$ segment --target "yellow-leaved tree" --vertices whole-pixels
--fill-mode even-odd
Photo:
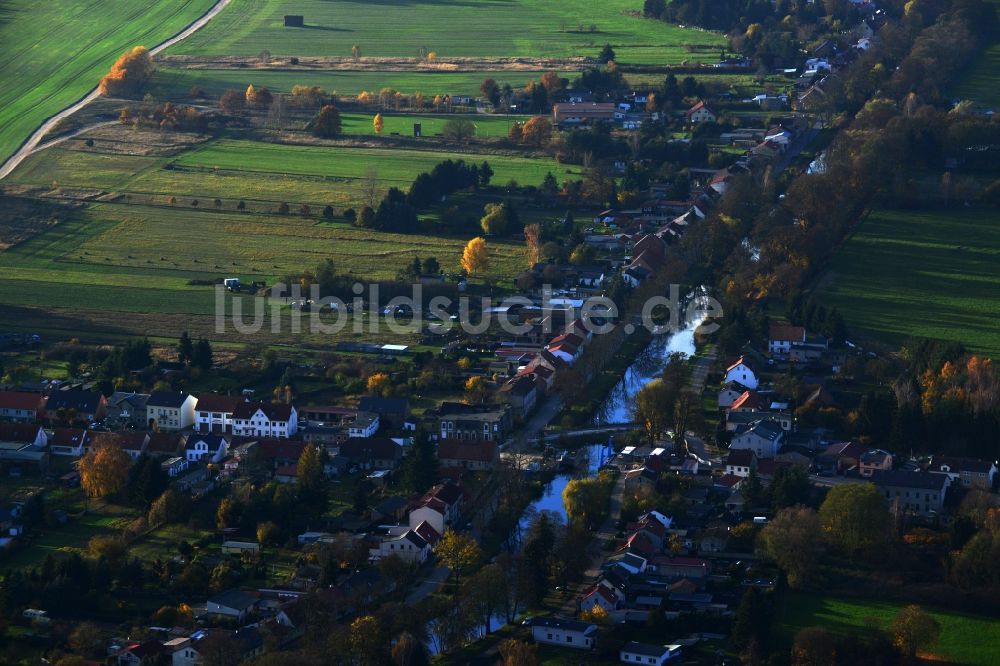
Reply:
[[[384,122],[383,117],[381,113],[377,113],[373,119],[373,126],[375,133],[380,135],[382,133],[384,126]]]
[[[463,270],[470,275],[483,272],[488,268],[489,261],[487,245],[485,239],[481,237],[476,237],[468,242],[463,252],[461,263]]]
[[[126,483],[128,471],[131,461],[128,455],[119,447],[107,442],[101,442],[80,460],[79,467],[81,485],[88,497],[106,497],[115,493],[122,489]]]

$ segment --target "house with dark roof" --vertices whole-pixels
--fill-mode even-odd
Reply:
[[[756,371],[745,355],[738,358],[725,369],[724,383],[736,382],[749,389],[757,389],[759,385],[759,379]]]
[[[305,446],[303,442],[272,438],[263,438],[256,441],[256,446],[253,455],[263,462],[267,468],[273,470],[285,465],[293,465],[297,463]],[[242,456],[233,455],[238,458]]]
[[[494,468],[499,460],[498,444],[493,441],[464,441],[449,439],[439,441],[438,450],[438,457],[442,468],[454,468],[480,471]]]
[[[116,433],[108,432],[88,431],[88,437],[85,446],[85,453],[89,453],[102,446],[112,446],[120,449],[135,461],[145,449],[150,437],[149,433],[139,432],[120,432]]]
[[[229,589],[208,599],[205,610],[210,614],[220,615],[233,618],[242,624],[254,610],[259,600],[256,596],[238,589]]]
[[[161,432],[155,432],[150,434],[145,450],[148,455],[162,459],[168,459],[178,457],[185,447],[187,438],[179,433]]]
[[[63,421],[70,421],[74,423],[89,423],[103,419],[106,415],[107,405],[107,400],[100,391],[68,390],[66,391],[54,391],[50,393],[46,401],[45,410],[47,417]]]
[[[24,445],[36,448],[44,448],[48,442],[48,434],[41,426],[29,423],[0,422],[0,443],[9,444]]]
[[[231,433],[233,424],[233,415],[239,405],[246,401],[240,396],[235,396],[209,393],[199,395],[195,408],[195,431],[202,433]]]
[[[352,437],[339,446],[338,456],[348,459],[352,463],[366,470],[374,469],[393,470],[397,468],[403,459],[403,447],[393,440],[385,437]]]
[[[888,471],[892,469],[893,465],[893,457],[891,453],[881,449],[869,449],[860,456],[858,463],[859,473],[862,478],[870,478],[875,471]]]
[[[409,414],[409,404],[406,398],[387,398],[375,396],[366,396],[359,399],[358,410],[377,414],[383,425],[392,428],[400,428]]]
[[[32,422],[42,419],[44,415],[45,399],[40,393],[17,391],[0,391],[0,420],[19,422]]]
[[[161,430],[180,430],[192,427],[195,421],[195,407],[198,399],[186,392],[152,392],[146,402],[146,415],[147,423],[154,424]]]
[[[996,462],[985,461],[981,459],[939,456],[934,456],[927,471],[947,475],[953,482],[957,482],[967,488],[975,487],[990,490],[994,487],[994,483],[997,472],[997,466]]]
[[[389,526],[382,528],[383,534],[378,548],[372,550],[372,558],[379,559],[392,556],[396,556],[406,562],[413,564],[423,563],[431,553],[432,545],[414,530],[405,526]]]
[[[185,457],[190,462],[202,462],[219,463],[225,458],[228,452],[229,444],[227,437],[221,434],[193,434],[187,438],[185,449]]]
[[[438,430],[441,439],[503,441],[511,426],[511,415],[509,406],[467,405],[463,403],[446,402],[441,405],[438,414]]]
[[[595,624],[572,619],[548,616],[536,616],[526,621],[526,626],[531,627],[533,637],[536,642],[558,646],[578,649],[589,650],[595,647],[598,628]]]
[[[295,435],[298,429],[296,410],[294,406],[281,403],[255,402],[242,402],[234,409],[232,431],[235,436],[270,438],[289,438]]]
[[[891,470],[892,471],[875,471],[871,478],[877,488],[890,506],[895,506],[904,512],[926,517],[935,515],[941,511],[944,505],[946,492],[952,480],[947,474],[920,471]]]
[[[770,420],[760,420],[748,425],[739,427],[735,433],[730,445],[730,451],[737,451],[743,449],[752,451],[758,460],[766,458],[775,458],[784,441],[784,431],[778,423]]]
[[[505,398],[511,408],[514,418],[523,419],[533,411],[537,402],[539,379],[534,373],[518,374],[506,382],[500,389],[500,395]]]
[[[826,450],[815,458],[814,465],[819,470],[832,473],[843,473],[852,468],[858,467],[861,457],[868,448],[854,441],[833,442],[827,446]]]
[[[749,476],[751,470],[756,467],[756,457],[754,451],[750,449],[741,449],[731,450],[726,460],[726,474],[732,475],[743,478]]]
[[[88,431],[82,428],[70,428],[56,428],[51,431],[48,438],[49,454],[64,456],[81,457],[84,453],[88,437]]]

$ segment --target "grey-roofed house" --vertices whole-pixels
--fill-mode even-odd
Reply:
[[[634,641],[630,641],[621,648],[619,658],[620,663],[661,666],[670,660],[681,657],[681,645],[656,645]]]
[[[948,475],[952,481],[958,481],[964,488],[977,487],[989,490],[993,487],[997,469],[996,463],[973,458],[967,458],[935,456],[927,470],[931,472]]]
[[[358,410],[378,414],[383,425],[393,428],[400,428],[409,413],[409,404],[406,398],[386,398],[374,396],[366,396],[359,399]]]
[[[772,458],[776,456],[784,441],[784,431],[779,424],[769,420],[760,420],[748,425],[738,428],[730,444],[730,451],[741,450],[751,450],[758,459]]]
[[[559,646],[586,650],[590,650],[595,646],[598,627],[594,624],[577,620],[557,617],[534,617],[526,622],[532,629],[533,638],[536,642]]]
[[[220,593],[208,599],[206,609],[208,613],[236,618],[239,622],[243,622],[255,608],[258,601],[257,597],[238,589],[231,589]]]
[[[130,426],[138,428],[145,428],[148,423],[146,416],[146,405],[150,395],[132,392],[114,392],[107,400],[106,419],[121,427]]]
[[[896,505],[905,512],[921,516],[935,516],[943,508],[946,492],[951,480],[948,475],[930,472],[897,470],[887,471],[874,471],[871,478],[880,493],[890,505]]]
[[[98,391],[69,390],[65,391],[54,391],[48,396],[45,407],[47,416],[59,420],[68,420],[77,423],[87,423],[99,420],[105,417],[107,406],[107,399]]]
[[[193,396],[183,392],[153,392],[146,402],[146,415],[147,423],[155,423],[160,430],[179,430],[192,427],[195,421],[195,407],[198,400]]]

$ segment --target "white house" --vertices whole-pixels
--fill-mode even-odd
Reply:
[[[599,606],[609,613],[617,609],[622,599],[621,594],[618,590],[605,581],[600,583],[589,590],[580,601],[580,608],[581,612],[589,612],[595,607]]]
[[[759,385],[759,381],[756,373],[745,356],[740,356],[735,362],[726,369],[724,383],[736,382],[749,389],[757,389]]]
[[[166,641],[163,645],[170,657],[172,666],[198,666],[202,661],[202,656],[195,647],[194,643],[190,637],[179,637]]]
[[[779,424],[769,420],[761,420],[738,429],[730,444],[730,451],[748,450],[753,452],[757,459],[770,459],[775,457],[784,442],[784,431]]]
[[[358,411],[354,421],[349,427],[349,437],[364,438],[368,438],[372,437],[378,432],[380,425],[380,417],[377,413],[365,411]]]
[[[772,323],[769,328],[768,345],[768,350],[771,354],[786,355],[790,352],[794,343],[804,343],[806,340],[806,328],[799,326],[795,326]]]
[[[146,402],[146,409],[147,423],[155,422],[160,430],[180,430],[194,426],[195,408],[198,399],[189,394],[181,392],[153,392]]]
[[[587,650],[594,648],[598,629],[595,624],[569,619],[554,617],[532,617],[527,623],[532,629],[533,638],[536,642],[565,647]]]
[[[414,530],[406,526],[389,526],[382,528],[386,531],[377,550],[371,553],[373,559],[380,559],[394,555],[409,563],[421,564],[426,560],[432,549],[430,544]]]
[[[296,410],[294,406],[280,403],[268,403],[262,402],[250,403],[239,403],[233,414],[233,435],[239,436],[258,437],[289,438],[296,434],[298,429]]]
[[[697,103],[686,112],[687,122],[693,124],[716,121],[717,116],[706,104],[703,100]]]
[[[220,463],[228,453],[228,442],[226,438],[217,434],[207,434],[205,435],[193,435],[188,438],[185,450],[185,457],[190,462],[197,462],[204,461],[214,463]]]
[[[622,646],[619,662],[630,664],[641,664],[645,666],[661,666],[671,660],[681,658],[681,645],[655,645],[631,641]]]
[[[195,431],[203,433],[226,433],[231,431],[233,423],[233,414],[241,403],[245,402],[242,397],[216,394],[204,394],[199,397],[196,405],[195,420]]]

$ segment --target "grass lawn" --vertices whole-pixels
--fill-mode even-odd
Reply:
[[[686,51],[685,44],[720,46],[725,42],[721,35],[645,19],[624,13],[642,9],[631,0],[610,0],[588,4],[583,14],[579,3],[572,0],[441,0],[418,2],[387,0],[382,2],[309,0],[236,0],[203,30],[169,51],[177,54],[256,55],[265,49],[276,55],[351,55],[352,45],[358,44],[366,56],[417,56],[420,49],[436,52],[440,56],[513,56],[562,57],[574,55],[596,56],[604,43],[612,43],[621,62],[660,64],[697,58]],[[283,15],[300,14],[305,17],[306,28],[284,28]],[[718,55],[714,50],[701,55],[714,61]]]
[[[1000,313],[1000,274],[996,268],[1000,255],[1000,230],[997,226],[995,212],[981,209],[956,208],[910,211],[876,210],[861,224],[856,232],[835,255],[830,269],[818,289],[823,302],[838,308],[851,328],[895,344],[912,335],[962,342],[972,351],[1000,359],[1000,329],[995,325]]]
[[[493,169],[495,182],[503,183],[513,178],[523,185],[540,185],[547,172],[561,171],[554,160],[492,155],[467,155],[437,151],[281,145],[238,140],[223,139],[210,142],[185,153],[175,161],[178,166],[225,170],[249,174],[258,173],[319,176],[330,179],[363,179],[369,169],[374,169],[382,183],[407,189],[415,176],[431,169],[445,159],[462,159],[477,163],[487,159]]]
[[[809,626],[821,626],[834,634],[845,634],[863,631],[868,617],[877,618],[883,627],[887,627],[904,604],[864,600],[848,599],[793,593],[785,599],[780,610],[777,624],[780,641],[789,646],[796,631]],[[938,644],[931,652],[946,659],[967,665],[991,665],[996,663],[996,646],[1000,638],[1000,624],[991,618],[925,608],[941,624],[941,636]]]
[[[975,62],[963,78],[955,91],[956,96],[962,99],[969,99],[981,105],[996,107],[1000,105],[1000,77],[997,73],[1000,66],[1000,43],[995,43],[980,54]]]
[[[5,159],[48,117],[79,99],[96,86],[100,78],[123,51],[137,45],[152,46],[175,34],[210,8],[214,0],[165,0],[153,3],[143,3],[132,0],[55,0],[51,3],[31,0],[9,0],[3,3],[0,25],[0,69],[3,73],[4,86],[0,90],[0,161]]]

